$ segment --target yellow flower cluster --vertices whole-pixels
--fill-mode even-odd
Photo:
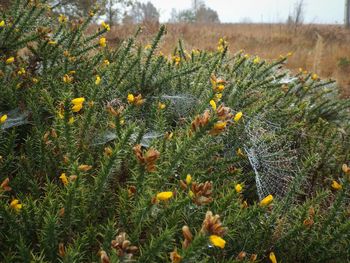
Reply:
[[[18,199],[13,199],[10,204],[10,207],[16,211],[17,212],[18,212],[22,209],[23,205],[20,203]]]
[[[0,28],[6,27],[5,26],[5,21],[3,20],[1,21],[0,22]]]
[[[165,109],[166,108],[166,104],[159,102],[158,105],[158,109],[161,110]]]
[[[70,74],[66,74],[63,76],[63,80],[65,84],[66,82],[68,84],[73,82],[74,78],[75,77],[68,75]]]
[[[99,45],[104,48],[105,46],[106,48],[107,42],[107,41],[105,37],[103,37],[99,39]]]
[[[101,25],[106,31],[110,31],[110,25],[104,22],[102,22]]]
[[[220,38],[218,43],[218,47],[217,48],[218,52],[223,53],[225,49],[227,46],[227,40],[226,42],[224,38]]]
[[[65,23],[66,23],[68,19],[67,17],[62,14],[60,14],[58,18],[59,23],[62,23],[60,24]]]
[[[83,104],[85,100],[85,98],[83,97],[79,97],[81,98],[76,98],[72,100],[71,101],[72,105],[73,103],[72,110],[74,112],[78,112],[83,108]]]
[[[136,96],[135,96],[132,94],[128,94],[127,99],[128,103],[134,105],[139,106],[143,104],[144,103],[144,99],[142,99],[142,95],[140,94]]]

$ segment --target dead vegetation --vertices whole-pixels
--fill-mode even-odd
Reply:
[[[256,54],[265,59],[273,59],[293,51],[293,55],[288,62],[287,67],[294,71],[302,70],[314,71],[323,78],[332,78],[336,79],[341,87],[344,96],[350,96],[350,32],[340,26],[334,25],[301,25],[296,28],[283,24],[167,24],[167,35],[161,49],[164,54],[172,53],[177,43],[179,38],[183,39],[185,48],[190,51],[194,48],[210,50],[215,50],[217,46],[217,42],[220,37],[224,37],[229,43],[231,52],[236,52],[242,49],[247,53],[255,55]],[[116,44],[131,34],[136,30],[137,25],[129,25],[127,26],[117,26],[112,29],[108,37],[111,44]],[[158,24],[147,24],[144,28],[140,37],[140,41],[148,44],[152,35],[158,30]]]

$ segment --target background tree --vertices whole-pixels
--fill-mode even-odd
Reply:
[[[111,26],[119,22],[121,15],[125,9],[127,7],[131,6],[136,3],[132,0],[104,0],[103,7],[104,7],[103,10],[107,18],[108,19],[106,19]]]
[[[202,4],[196,12],[195,15],[196,22],[201,23],[220,23],[219,17],[216,11],[210,8],[203,5]]]
[[[125,13],[123,20],[123,23],[159,23],[159,18],[160,16],[158,11],[154,5],[150,2],[145,3],[141,3],[137,2],[133,6],[129,13]]]
[[[205,6],[205,5],[202,1],[198,0],[194,0],[192,4],[192,8],[188,9],[182,10],[178,12],[174,9],[172,10],[171,15],[169,22],[192,23],[196,22],[199,23],[220,23],[219,17],[216,11],[210,8]]]

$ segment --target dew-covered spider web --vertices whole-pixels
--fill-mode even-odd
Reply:
[[[250,163],[254,171],[257,190],[258,195],[260,200],[270,194],[279,197],[283,197],[287,193],[292,182],[296,175],[297,170],[297,157],[296,150],[293,150],[292,145],[288,140],[281,132],[281,128],[277,125],[266,120],[258,116],[247,121],[245,129],[247,141],[244,146],[244,149],[248,157]]]

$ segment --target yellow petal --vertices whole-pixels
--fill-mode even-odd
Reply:
[[[190,174],[187,174],[186,179],[185,180],[187,185],[191,184],[192,178]]]
[[[68,179],[65,173],[62,173],[60,177],[59,177],[64,185],[67,185],[68,183]]]
[[[217,106],[214,100],[210,100],[210,104],[213,110],[215,111],[217,108]]]
[[[243,188],[241,184],[237,184],[235,187],[236,192],[239,193],[241,192]]]
[[[215,235],[211,235],[210,238],[209,236],[211,244],[217,247],[219,247],[223,249],[225,247],[226,241],[219,236]]]
[[[237,122],[242,118],[243,114],[242,112],[237,112],[239,113],[236,113],[234,117],[234,121]]]
[[[169,199],[173,197],[173,192],[167,191],[169,192],[162,192],[158,193],[156,197],[157,197],[158,200],[164,201]]]
[[[82,104],[85,100],[85,98],[83,97],[78,97],[80,98],[76,98],[72,100],[71,99],[71,103],[75,105]]]
[[[269,257],[269,258],[271,262],[272,263],[277,263],[277,260],[275,255],[274,252],[270,252]]]
[[[133,94],[128,94],[127,98],[128,102],[129,103],[133,103],[135,100],[135,98]]]
[[[101,77],[97,75],[96,77],[95,84],[98,85],[99,85],[101,81]]]
[[[262,200],[260,202],[260,206],[264,207],[265,206],[269,205],[273,200],[273,196],[271,194],[267,196]]]
[[[76,105],[72,106],[72,111],[75,112],[79,112],[83,107],[83,105],[81,104],[74,104]]]
[[[5,27],[5,21],[3,19],[0,23],[0,28]]]
[[[337,182],[338,181],[333,180],[332,185],[331,185],[334,190],[338,190],[342,189],[342,185]]]
[[[5,114],[6,115],[2,115],[0,118],[0,124],[2,124],[7,120],[8,116]]]
[[[10,57],[6,60],[6,64],[10,64],[14,62],[15,60],[15,58],[14,57]]]

